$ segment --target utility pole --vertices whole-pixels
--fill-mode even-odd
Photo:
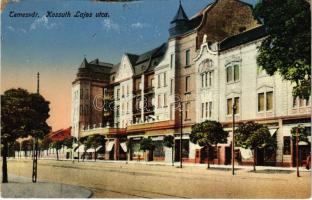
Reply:
[[[35,137],[34,142],[35,143],[34,146],[35,146],[34,148],[33,163],[32,178],[32,182],[36,183],[37,179],[37,164],[38,148],[38,139],[39,138]],[[39,88],[40,78],[40,74],[38,71],[37,76],[37,94],[39,94]]]
[[[232,128],[232,149],[231,147],[232,153],[232,175],[235,175],[234,167],[235,155],[235,151],[234,147],[235,141],[235,117],[236,107],[235,103],[233,103],[232,108],[232,121],[233,119]]]

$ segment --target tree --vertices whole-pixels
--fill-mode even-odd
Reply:
[[[252,122],[246,122],[248,123],[243,123],[238,126],[238,127],[235,131],[235,137],[236,145],[244,148],[253,150],[253,168],[255,172],[256,170],[257,149],[266,147],[276,149],[276,141],[271,135],[268,128],[266,126]]]
[[[32,94],[24,89],[19,88],[17,89],[12,89],[5,91],[3,95],[1,95],[1,126],[2,138],[1,143],[3,146],[3,179],[3,183],[8,182],[7,175],[7,161],[6,159],[8,155],[8,145],[13,142],[18,138],[28,137],[29,136],[41,138],[50,131],[50,127],[47,125],[46,121],[49,116],[49,103],[41,95],[37,94]]]
[[[51,144],[51,148],[57,149],[56,150],[57,160],[59,160],[59,151],[63,146],[63,141],[53,141]]]
[[[151,138],[143,138],[140,142],[140,150],[143,150],[144,154],[146,154],[146,151],[150,151],[154,150],[155,146]]]
[[[298,127],[293,127],[291,130],[291,132],[292,136],[294,142],[297,136],[297,130],[298,128],[299,141],[310,142],[308,138],[308,136],[311,136],[311,132],[307,131],[305,127],[301,126],[296,126]]]
[[[47,156],[48,154],[48,150],[50,146],[50,145],[52,142],[50,138],[49,137],[45,137],[42,141],[40,149],[41,148],[43,150],[47,150]]]
[[[164,144],[164,146],[165,146],[172,149],[172,166],[174,166],[174,136],[170,135],[166,135],[163,140]]]
[[[293,96],[308,99],[311,94],[311,25],[311,11],[309,2],[304,0],[263,0],[258,3],[255,8],[255,12],[256,16],[263,19],[268,35],[262,43],[259,49],[259,55],[257,58],[258,65],[264,68],[269,75],[273,75],[275,72],[279,72],[285,80],[288,80],[295,84],[293,91]]]
[[[203,122],[196,124],[192,126],[192,130],[190,136],[190,141],[203,147],[207,147],[207,159],[208,161],[207,168],[210,168],[209,157],[209,148],[213,145],[217,146],[218,143],[225,143],[227,142],[228,132],[224,131],[222,126],[221,123],[214,121],[207,120]]]

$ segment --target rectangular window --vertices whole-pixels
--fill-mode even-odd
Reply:
[[[120,107],[118,105],[116,108],[116,117],[119,117],[120,115]]]
[[[208,111],[209,108],[208,105],[208,102],[206,102],[206,108],[205,117],[208,118],[209,109]]]
[[[116,96],[117,96],[117,100],[121,99],[120,98],[120,89],[117,89]]]
[[[108,92],[107,88],[104,88],[103,92],[103,96],[106,97],[108,96]]]
[[[173,87],[174,79],[171,79],[170,82],[170,93],[172,96],[173,92]]]
[[[263,111],[264,111],[264,93],[258,93],[258,112]]]
[[[164,87],[168,86],[167,85],[167,81],[165,80],[167,80],[166,76],[166,72],[164,72],[163,75]]]
[[[239,79],[239,65],[234,65],[234,81],[238,81]]]
[[[189,119],[189,115],[188,114],[190,113],[188,113],[190,105],[190,104],[188,101],[185,105],[185,118],[186,120]]]
[[[226,68],[227,82],[232,82],[233,80],[233,76],[232,67],[231,66]]]
[[[164,98],[163,102],[164,100],[164,106],[167,107],[167,94],[165,92],[163,98]]]
[[[205,74],[203,72],[201,75],[201,85],[203,89],[205,87],[204,83],[205,85]]]
[[[142,83],[141,82],[137,83],[140,84],[138,86],[139,90],[142,90]]]
[[[206,72],[205,74],[205,87],[209,86],[208,85],[208,76]]]
[[[209,86],[212,86],[212,72],[209,72]]]
[[[172,120],[173,119],[174,111],[174,106],[172,103],[170,106],[170,119]]]
[[[158,74],[158,81],[157,79],[158,83],[158,88],[162,87],[161,86],[161,74]]]
[[[129,88],[128,84],[126,88],[127,96],[129,96]]]
[[[230,115],[232,114],[232,98],[228,99],[227,100],[227,114]]]
[[[161,95],[158,95],[158,108],[161,108]]]
[[[189,86],[190,80],[190,76],[187,76],[185,80],[185,91],[188,92],[189,92]]]
[[[212,102],[209,102],[209,118],[213,117],[212,116]]]
[[[234,99],[234,103],[235,107],[236,107],[235,112],[234,114],[238,114],[240,109],[239,104],[240,106],[239,101],[239,97],[235,97]]]
[[[204,115],[205,103],[202,103],[201,106],[201,118],[204,118]]]
[[[122,97],[124,97],[124,86],[122,86]]]
[[[83,99],[83,89],[80,89],[80,99]]]
[[[126,113],[129,113],[129,102],[127,102],[126,107]]]
[[[151,81],[151,86],[153,89],[154,85],[154,78],[152,78]]]
[[[273,92],[271,91],[272,92],[267,92],[266,95],[266,110],[269,111],[273,109]]]
[[[188,66],[190,65],[190,50],[186,50],[185,55],[185,65]]]
[[[174,63],[173,64],[174,58],[174,54],[171,54],[170,59],[170,68],[172,68]]]

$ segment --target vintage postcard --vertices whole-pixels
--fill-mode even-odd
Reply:
[[[306,0],[83,0],[1,0],[1,150],[2,176],[1,197],[6,198],[213,198],[233,199],[246,198],[302,199],[311,197],[311,2]]]

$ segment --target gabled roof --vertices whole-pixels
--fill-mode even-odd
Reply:
[[[247,43],[264,37],[268,35],[264,26],[262,25],[249,30],[245,31],[241,33],[227,38],[220,42],[219,46],[219,50],[221,51],[229,49],[239,45]]]
[[[134,54],[126,53],[126,55],[127,55],[132,66],[134,66],[135,65],[137,61],[139,56]]]
[[[189,20],[185,12],[181,3],[181,2],[180,0],[180,4],[177,12],[175,16],[171,22],[172,23],[174,23],[178,21],[187,21]]]

